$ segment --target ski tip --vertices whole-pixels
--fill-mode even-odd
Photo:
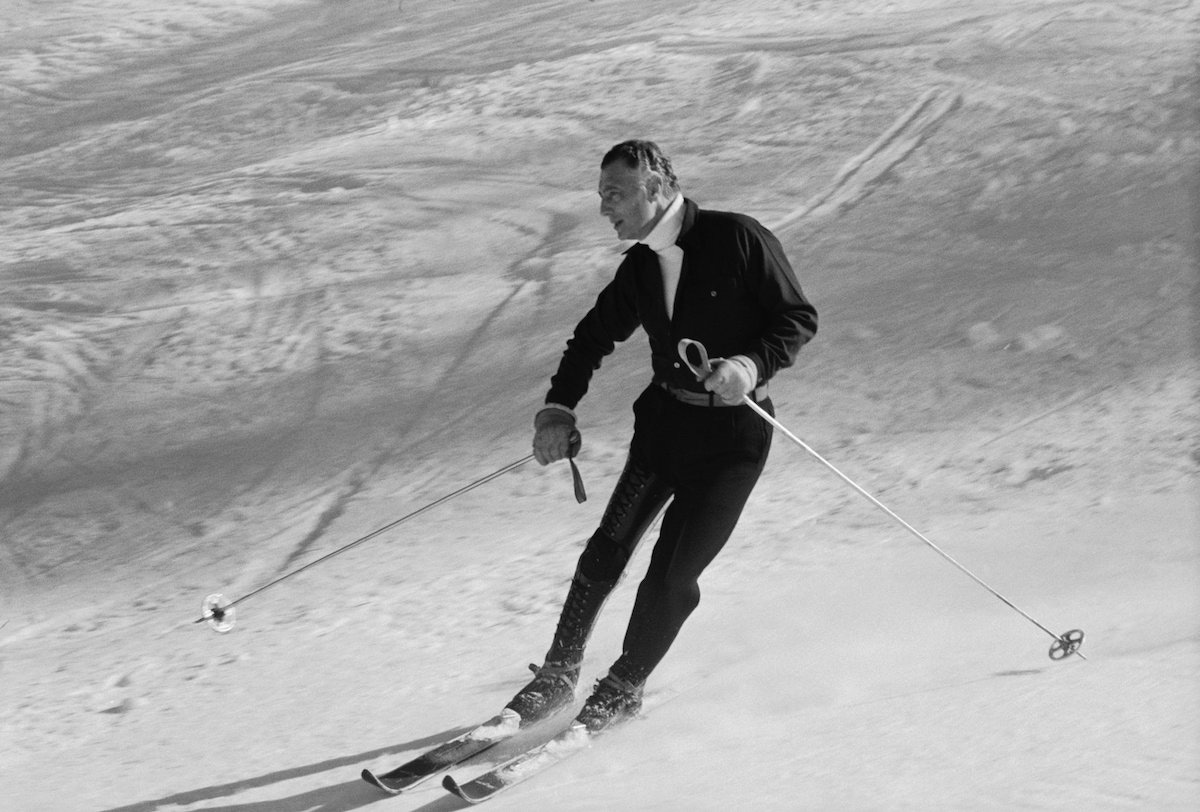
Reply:
[[[460,799],[472,805],[480,803],[481,801],[486,800],[488,796],[478,797],[473,796],[464,786],[459,784],[452,776],[448,775],[443,777],[442,785],[445,789]]]
[[[389,786],[378,776],[369,769],[363,769],[361,773],[361,778],[368,783],[391,795],[399,794],[399,790]]]
[[[466,797],[461,786],[452,776],[447,774],[443,778],[442,783],[444,788],[448,791],[461,799],[469,801],[470,799]]]

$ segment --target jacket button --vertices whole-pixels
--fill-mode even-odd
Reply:
[[[675,362],[674,364],[674,368],[678,369],[681,368],[681,363],[679,362]]]
[[[715,297],[718,295],[716,290],[714,290],[710,291],[710,297]]]

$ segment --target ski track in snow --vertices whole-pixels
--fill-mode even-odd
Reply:
[[[827,189],[815,197],[794,213],[771,225],[774,230],[782,230],[806,218],[817,218],[844,213],[870,194],[871,189],[879,184],[884,175],[908,156],[949,113],[961,103],[961,95],[935,89],[929,91],[864,151],[847,162],[838,172]]]

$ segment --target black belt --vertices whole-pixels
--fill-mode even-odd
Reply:
[[[708,407],[726,407],[743,405],[744,401],[729,403],[723,401],[714,392],[696,392],[672,386],[665,383],[660,383],[661,388],[679,402],[689,405]],[[766,398],[768,394],[768,387],[766,382],[747,394],[756,404]]]

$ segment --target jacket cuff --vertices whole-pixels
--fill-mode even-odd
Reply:
[[[538,411],[544,411],[548,409],[562,411],[569,415],[573,420],[576,419],[576,415],[573,409],[561,404],[550,402],[546,402]]]

